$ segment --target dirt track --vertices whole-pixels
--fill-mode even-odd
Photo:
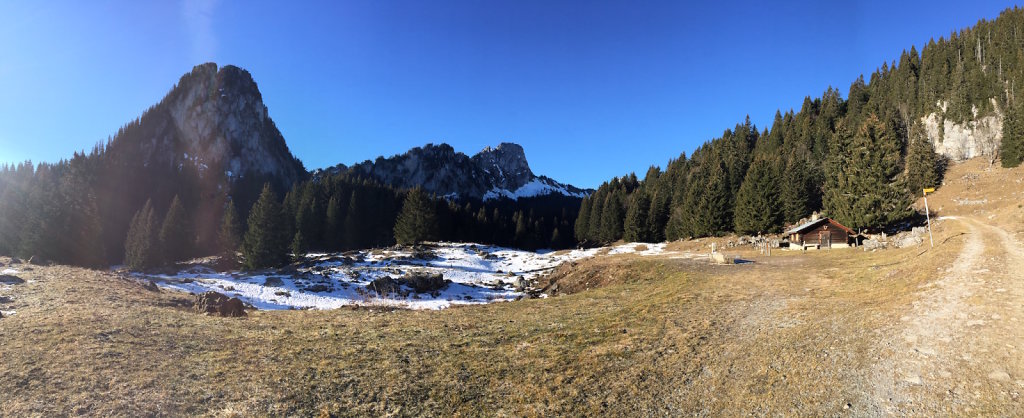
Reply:
[[[927,284],[910,312],[902,318],[902,341],[896,346],[891,361],[879,362],[880,369],[893,367],[894,381],[879,380],[876,400],[889,413],[914,411],[921,407],[933,411],[937,405],[925,406],[913,405],[913,399],[936,398],[946,401],[939,409],[955,413],[1000,412],[986,409],[995,403],[1002,404],[1017,402],[1024,387],[1024,352],[1024,336],[1020,322],[1024,317],[1024,274],[1019,270],[1024,264],[1020,243],[1004,230],[973,218],[949,217],[944,222],[954,222],[965,229],[966,240],[958,256],[950,266],[938,272],[940,279]]]

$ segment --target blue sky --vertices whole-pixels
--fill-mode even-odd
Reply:
[[[817,97],[831,84],[845,93],[853,79],[897,58],[902,50],[996,16],[1012,2],[980,1],[741,2],[625,1],[378,1],[272,2],[248,1],[9,1],[0,2],[0,162],[55,161],[103,140],[161,98],[191,66],[208,61],[241,66],[253,74],[274,119],[294,153],[310,168],[357,162],[432,142],[447,142],[467,154],[507,140],[523,144],[534,172],[580,186],[593,187],[616,175],[644,171],[721,134],[748,115],[762,130],[778,109],[798,108],[805,96]]]

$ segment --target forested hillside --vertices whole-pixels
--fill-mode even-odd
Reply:
[[[911,202],[923,187],[940,186],[945,160],[936,151],[923,126],[925,115],[937,114],[953,123],[964,123],[986,115],[996,115],[1003,123],[1002,148],[989,150],[990,158],[1000,157],[1005,166],[1019,165],[1024,153],[1020,95],[1024,94],[1024,8],[1007,9],[994,21],[981,20],[976,26],[928,43],[919,54],[915,47],[903,52],[897,61],[885,63],[870,76],[870,83],[860,77],[851,84],[845,100],[837,89],[829,87],[820,98],[806,98],[798,111],[777,112],[770,129],[760,131],[747,119],[697,148],[689,158],[684,154],[670,161],[665,169],[652,167],[641,182],[633,174],[607,182],[583,202],[576,226],[576,239],[594,245],[618,240],[648,241],[717,235],[735,231],[744,234],[779,232],[783,227],[819,210],[855,229],[880,230],[912,217]]]

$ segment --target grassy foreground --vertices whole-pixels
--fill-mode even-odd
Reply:
[[[779,256],[749,265],[716,267],[685,260],[652,260],[630,257],[591,260],[576,267],[618,279],[601,288],[549,299],[455,308],[437,312],[345,309],[335,311],[253,312],[243,320],[200,316],[189,312],[187,294],[154,292],[110,274],[65,267],[37,267],[21,275],[32,282],[16,290],[18,314],[0,321],[0,394],[0,415],[53,414],[142,415],[282,415],[623,415],[779,413],[826,414],[873,404],[867,384],[877,378],[892,379],[875,367],[878,340],[923,274],[915,273],[902,250],[875,254],[852,251]],[[942,259],[938,251],[914,260]]]

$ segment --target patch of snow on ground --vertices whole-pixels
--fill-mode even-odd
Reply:
[[[154,281],[161,287],[196,293],[214,291],[238,298],[260,309],[333,309],[348,305],[401,307],[415,309],[439,309],[462,304],[479,304],[514,300],[523,294],[514,290],[518,278],[533,279],[565,262],[578,260],[596,255],[599,249],[563,251],[556,252],[548,251],[533,252],[499,247],[460,243],[440,243],[430,249],[434,257],[417,258],[408,250],[375,249],[342,254],[309,254],[295,271],[289,274],[272,271],[247,273],[239,272],[217,272],[199,265],[173,275],[136,275]],[[433,293],[414,293],[409,289],[408,295],[379,295],[368,287],[373,280],[387,276],[397,279],[413,272],[440,273],[451,282],[446,288]]]
[[[625,254],[637,254],[643,256],[649,256],[665,254],[665,250],[666,244],[664,243],[649,244],[641,243],[628,243],[620,245],[614,247],[609,251],[608,255]],[[639,251],[636,248],[643,245],[646,249]]]
[[[7,268],[9,269],[5,269],[2,271],[0,271],[0,274],[8,275],[19,274],[20,272],[19,270],[13,269]]]

